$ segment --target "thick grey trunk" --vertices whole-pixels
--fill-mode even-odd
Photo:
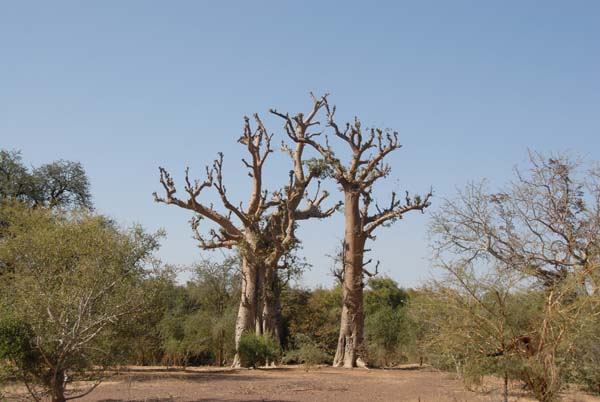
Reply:
[[[258,296],[258,273],[256,268],[244,257],[242,263],[242,285],[241,298],[236,322],[235,339],[236,353],[232,367],[240,367],[241,363],[238,351],[240,339],[245,332],[254,331],[256,324],[256,319]]]
[[[337,367],[351,368],[356,367],[359,354],[363,342],[364,324],[363,299],[363,288],[362,284],[363,274],[363,261],[364,247],[366,239],[362,231],[359,207],[359,194],[347,190],[345,194],[345,219],[346,225],[343,258],[344,269],[343,294],[343,301],[338,344],[333,365]]]
[[[256,289],[256,302],[255,333],[258,335],[264,335],[263,326],[264,325],[262,311],[265,298],[266,287],[265,280],[265,274],[266,276],[265,268],[262,266],[257,268]]]
[[[262,315],[262,332],[271,336],[277,341],[280,346],[282,345],[282,322],[281,317],[280,294],[278,287],[278,281],[276,268],[269,268],[266,272],[265,279],[264,293]]]

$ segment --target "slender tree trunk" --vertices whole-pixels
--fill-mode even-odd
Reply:
[[[235,367],[240,367],[241,363],[238,351],[240,339],[245,332],[256,330],[256,317],[258,297],[258,269],[244,257],[242,263],[242,285],[241,298],[236,323],[235,338],[236,354],[232,366]]]
[[[359,351],[363,341],[364,324],[363,301],[363,259],[365,240],[360,217],[359,202],[359,194],[345,189],[345,237],[343,257],[344,270],[343,293],[343,302],[338,343],[333,365],[336,367],[355,368],[359,357]]]
[[[64,385],[65,381],[65,375],[63,371],[56,372],[51,384],[51,394],[52,392],[51,401],[54,402],[65,402],[66,400],[64,393],[65,393]]]
[[[503,396],[503,402],[509,402],[509,398],[508,381],[508,373],[505,369],[504,375],[504,379]]]

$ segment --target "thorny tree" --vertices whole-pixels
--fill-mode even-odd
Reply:
[[[309,184],[323,173],[317,168],[306,168],[303,164],[304,144],[297,144],[294,149],[284,147],[293,159],[294,170],[290,172],[289,184],[282,189],[271,193],[264,189],[262,177],[264,165],[271,150],[272,135],[268,133],[259,116],[255,113],[256,130],[251,129],[250,119],[246,117],[243,134],[238,141],[246,146],[251,159],[242,161],[249,170],[249,175],[252,179],[253,188],[247,207],[234,205],[228,198],[222,175],[223,156],[221,153],[211,169],[207,169],[207,178],[204,182],[190,180],[188,168],[185,177],[187,200],[177,198],[175,182],[165,168],[160,167],[160,181],[166,193],[165,197],[154,196],[156,201],[177,206],[195,212],[196,216],[192,219],[191,224],[201,248],[208,249],[239,247],[242,258],[242,288],[240,305],[236,325],[236,350],[243,332],[254,331],[260,334],[276,332],[277,302],[271,289],[276,277],[278,265],[283,256],[297,244],[295,233],[298,220],[327,217],[337,210],[337,205],[323,212],[320,207],[327,194],[318,188],[313,198],[308,198],[306,194]],[[220,196],[225,212],[220,212],[198,200],[202,190],[213,186]],[[208,239],[199,232],[199,223],[204,217],[219,226],[218,230],[211,230]],[[310,126],[316,110],[305,117],[298,118],[298,130]],[[307,200],[306,208],[299,207],[303,199]],[[237,354],[233,364],[237,367],[240,363]]]
[[[270,111],[284,120],[287,134],[296,144],[307,144],[316,150],[321,156],[331,175],[342,188],[344,195],[345,223],[343,278],[343,305],[338,345],[333,366],[356,367],[363,340],[364,324],[363,301],[363,275],[369,272],[364,268],[370,261],[364,262],[365,245],[366,241],[374,238],[374,232],[379,226],[390,224],[399,219],[406,213],[412,211],[422,211],[430,205],[431,191],[423,197],[417,196],[412,197],[407,193],[404,199],[399,198],[392,192],[390,203],[386,207],[375,206],[375,211],[371,211],[373,202],[372,189],[376,181],[389,175],[392,168],[383,161],[387,155],[401,147],[398,141],[398,133],[376,128],[364,129],[356,117],[353,123],[348,123],[341,129],[334,119],[336,108],[329,105],[326,94],[318,99],[313,94],[314,110],[325,109],[328,127],[332,129],[335,137],[341,140],[350,148],[351,156],[349,163],[345,164],[335,153],[327,138],[324,145],[314,139],[322,133],[305,130],[320,123],[312,120],[303,131],[298,131],[295,127],[298,116],[293,117],[275,110]]]
[[[567,340],[575,335],[586,311],[599,294],[598,274],[600,241],[600,173],[597,168],[589,170],[583,180],[578,173],[579,164],[564,155],[546,158],[538,154],[530,153],[531,170],[526,174],[516,171],[516,179],[501,191],[494,193],[488,191],[483,183],[469,185],[457,200],[447,200],[433,220],[432,231],[436,238],[434,245],[440,263],[445,267],[491,265],[510,271],[521,273],[542,290],[545,297],[544,313],[538,325],[529,332],[515,336],[515,340],[526,340],[529,347],[522,350],[532,353],[525,358],[538,364],[538,370],[525,370],[523,374],[526,383],[539,400],[548,401],[555,399],[561,385],[563,359],[556,355],[560,349],[569,351],[573,346]]]
[[[59,402],[80,398],[90,393],[108,374],[107,370],[118,360],[120,346],[114,335],[127,320],[135,319],[146,311],[153,293],[150,288],[141,286],[144,281],[153,277],[157,266],[152,254],[157,248],[160,234],[146,234],[139,226],[123,233],[109,219],[80,212],[67,213],[40,208],[31,209],[18,203],[5,203],[0,208],[0,220],[4,223],[0,229],[0,261],[4,261],[9,268],[0,278],[0,372],[7,370],[8,374],[26,385],[32,400]]]

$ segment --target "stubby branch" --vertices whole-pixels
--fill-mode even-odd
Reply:
[[[153,193],[155,201],[169,205],[175,205],[181,208],[193,211],[217,224],[230,236],[238,240],[242,239],[242,232],[232,221],[228,216],[221,214],[212,208],[212,206],[207,206],[199,202],[197,198],[205,188],[214,186],[213,179],[213,171],[206,168],[207,176],[205,181],[196,180],[192,183],[189,177],[189,168],[186,169],[185,182],[185,190],[188,196],[185,201],[176,196],[177,191],[175,183],[169,172],[164,167],[159,167],[160,177],[160,181],[165,191],[165,196],[161,197],[157,193]]]
[[[395,191],[392,195],[389,206],[383,209],[376,205],[377,213],[366,217],[365,222],[364,231],[370,235],[377,227],[401,218],[406,213],[412,211],[419,211],[423,212],[430,204],[430,200],[432,196],[432,190],[423,197],[417,196],[411,197],[407,191],[404,201],[397,199]]]

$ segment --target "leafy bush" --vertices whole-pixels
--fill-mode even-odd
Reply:
[[[5,317],[0,320],[0,366],[7,375],[13,375],[13,371],[14,367],[26,367],[31,368],[35,366],[37,361],[37,356],[32,347],[32,341],[33,335],[29,326],[23,322],[10,317]],[[2,367],[2,361],[9,362],[10,366],[6,364]]]
[[[332,356],[327,353],[320,345],[307,335],[299,334],[294,337],[294,343],[297,348],[287,352],[284,358],[285,363],[303,363],[307,369],[315,365],[332,363]]]
[[[596,394],[600,394],[600,317],[596,317],[580,324],[582,329],[578,335],[573,341],[574,347],[569,356],[568,381],[581,384],[589,392]]]
[[[387,277],[369,279],[368,288],[365,292],[365,330],[364,359],[371,365],[379,367],[393,366],[406,361],[414,348],[414,325],[407,316],[405,309],[410,297],[407,291],[399,287],[395,281]]]
[[[385,306],[366,318],[365,325],[366,339],[368,351],[368,359],[369,363],[379,367],[393,366],[408,360],[402,346],[408,347],[412,335],[409,331],[410,326],[403,310],[400,307],[395,309],[389,306]]]
[[[282,294],[282,309],[283,321],[287,337],[285,345],[287,350],[299,349],[301,345],[295,344],[295,334],[304,334],[309,337],[322,347],[326,353],[331,355],[335,354],[339,333],[339,319],[342,307],[342,290],[339,286],[331,289],[318,288],[312,291],[295,288],[285,290]]]
[[[251,333],[245,333],[241,338],[239,344],[239,353],[241,361],[241,365],[244,367],[251,367],[255,368],[261,365],[265,365],[267,362],[272,361],[278,357],[280,353],[279,347],[276,341],[269,336],[261,336]]]

